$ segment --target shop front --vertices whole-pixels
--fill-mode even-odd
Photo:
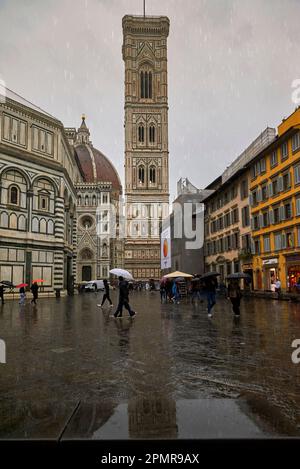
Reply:
[[[265,259],[262,261],[263,267],[263,272],[264,290],[266,291],[270,291],[275,292],[275,284],[278,277],[279,279],[279,265],[278,258],[273,258],[269,259]]]
[[[287,291],[300,294],[300,255],[291,255],[286,257],[287,281]]]
[[[243,263],[242,266],[242,271],[250,276],[249,281],[247,280],[243,282],[244,284],[244,289],[250,290],[248,289],[253,289],[254,282],[253,281],[253,264],[251,263]]]

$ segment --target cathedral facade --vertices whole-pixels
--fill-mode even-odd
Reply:
[[[125,187],[127,227],[125,245],[125,266],[133,275],[136,280],[160,279],[160,227],[163,217],[168,214],[169,191],[168,134],[168,96],[167,73],[167,40],[169,32],[169,21],[168,17],[136,16],[128,16],[123,17],[123,58],[125,66]]]
[[[115,266],[122,266],[123,258],[123,245],[120,239],[110,239],[111,219],[111,203],[117,207],[122,190],[119,177],[114,167],[104,155],[93,147],[89,137],[89,131],[83,119],[80,129],[66,129],[60,121],[13,92],[7,90],[6,96],[0,100],[0,281],[6,280],[16,285],[24,282],[30,285],[34,279],[43,279],[41,293],[48,295],[72,293],[76,282],[109,277],[109,269]],[[114,221],[118,225],[118,215]]]
[[[65,129],[84,174],[84,180],[76,183],[75,187],[77,191],[77,262],[76,277],[78,282],[109,278],[109,270],[114,267],[123,267],[124,247],[123,239],[119,235],[120,212],[119,206],[122,189],[121,182],[117,172],[113,165],[105,155],[94,147],[90,138],[90,133],[83,116],[81,125],[77,132],[75,128]]]

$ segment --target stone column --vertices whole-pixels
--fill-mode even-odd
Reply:
[[[77,219],[76,215],[73,215],[72,222],[72,240],[73,250],[72,269],[72,275],[74,280],[74,284],[77,280]]]
[[[54,252],[54,290],[62,290],[64,287],[64,241],[65,227],[64,204],[64,199],[61,197],[57,197],[55,201],[55,235],[57,246],[56,250]]]

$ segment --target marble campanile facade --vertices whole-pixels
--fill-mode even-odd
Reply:
[[[159,230],[162,219],[167,213],[167,207],[169,200],[168,134],[168,97],[167,74],[167,40],[169,32],[169,19],[164,16],[132,16],[126,15],[123,19],[123,58],[125,66],[125,189],[126,203],[127,227],[125,246],[125,268],[131,271],[137,280],[146,280],[150,278],[160,279],[160,247]]]

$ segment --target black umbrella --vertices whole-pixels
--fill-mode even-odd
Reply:
[[[15,288],[14,284],[12,282],[8,281],[4,281],[6,280],[0,282],[0,283],[5,286],[11,288]]]
[[[179,276],[178,278],[177,276],[175,280],[177,281],[181,281],[181,282],[186,280],[184,278]]]
[[[213,272],[208,272],[203,274],[201,278],[201,280],[204,279],[217,276],[220,276],[220,273],[212,271]]]
[[[238,273],[234,273],[227,276],[226,279],[232,280],[237,279],[246,279],[251,280],[251,276],[250,275],[243,272],[236,272]]]

